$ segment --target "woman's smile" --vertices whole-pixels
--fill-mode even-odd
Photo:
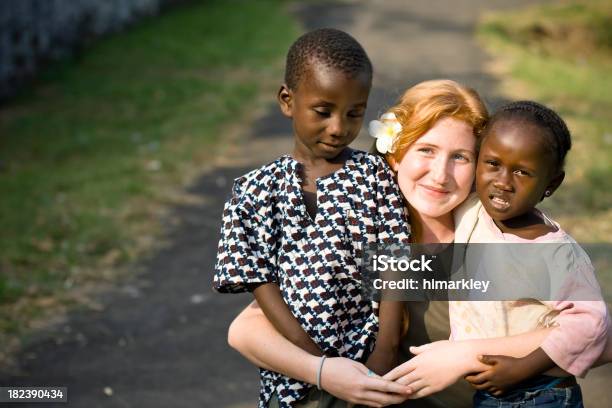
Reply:
[[[434,198],[442,198],[447,196],[450,192],[449,190],[445,188],[432,186],[424,184],[421,184],[417,183],[417,186],[421,188],[424,193],[433,197]]]

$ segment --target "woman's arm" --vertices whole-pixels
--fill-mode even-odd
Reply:
[[[518,358],[532,369],[536,369],[540,372],[556,363],[561,366],[568,367],[571,374],[582,374],[592,365],[597,366],[612,360],[612,346],[609,332],[610,320],[605,310],[601,311],[598,302],[583,302],[574,302],[573,307],[562,310],[557,320],[561,327],[547,328],[510,337],[461,341],[441,341],[410,349],[417,356],[401,365],[382,378],[391,379],[410,386],[414,392],[410,398],[419,398],[442,390],[469,374],[487,371],[491,366],[483,364],[478,356],[499,357],[504,356]],[[570,374],[557,366],[545,372],[550,375],[565,376]],[[576,347],[575,343],[582,347],[582,355],[577,352],[572,353],[574,364],[562,364],[571,357],[569,351]],[[562,344],[557,349],[568,351],[564,353],[553,353],[551,345]],[[599,306],[593,310],[600,312],[595,314],[585,307],[590,305]],[[575,337],[577,332],[583,334],[586,339],[578,337],[572,342],[571,335]],[[541,364],[533,364],[532,357],[537,357]],[[607,325],[605,330],[600,329],[601,324]],[[558,339],[563,339],[571,344],[565,344]],[[599,324],[591,324],[595,319]],[[589,362],[583,362],[589,357]]]
[[[320,358],[309,353],[294,345],[277,331],[265,316],[255,300],[245,308],[234,320],[231,324],[228,331],[228,343],[256,366],[281,373],[298,380],[312,384],[316,384],[316,375]]]
[[[319,357],[324,355],[317,344],[313,341],[300,324],[298,320],[292,313],[289,307],[283,298],[278,284],[271,282],[250,285],[249,289],[254,295],[258,305],[268,320],[279,333],[296,345],[311,354]]]
[[[468,374],[485,370],[490,367],[479,361],[478,357],[485,354],[494,355],[505,355],[515,357],[523,357],[536,350],[553,328],[548,328],[513,336],[500,338],[457,341],[440,341],[417,347],[412,347],[411,352],[416,356],[393,370],[383,377],[404,384],[409,385],[413,392],[410,399],[423,397],[439,391],[451,385]]]
[[[239,314],[230,326],[228,334],[228,341],[230,345],[257,366],[278,372],[300,381],[315,384],[321,358],[308,353],[295,345],[281,335],[266,318],[256,302],[253,302]],[[331,394],[341,399],[352,403],[373,406],[381,406],[400,403],[408,397],[410,387],[374,376],[367,376],[368,369],[362,364],[352,360],[338,357],[325,359],[321,373],[321,387]]]

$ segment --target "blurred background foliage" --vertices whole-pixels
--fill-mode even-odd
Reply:
[[[612,240],[612,0],[572,0],[557,3],[530,7],[518,11],[489,14],[482,17],[478,30],[479,39],[494,57],[491,68],[501,82],[501,91],[510,99],[534,99],[553,107],[566,121],[572,133],[573,148],[568,154],[565,182],[550,199],[546,199],[542,205],[580,243],[607,243],[595,250],[593,259],[600,282],[608,299],[612,294],[612,266],[609,246]]]
[[[102,39],[78,55],[53,64],[40,72],[36,81],[0,108],[0,281],[0,333],[18,332],[20,323],[41,313],[52,304],[78,302],[77,289],[87,284],[113,279],[118,267],[131,261],[152,243],[159,228],[159,216],[165,207],[179,200],[186,184],[204,168],[224,141],[224,132],[233,125],[240,124],[256,108],[259,94],[272,92],[282,74],[283,57],[297,30],[294,20],[288,17],[283,1],[208,1],[189,1],[157,17],[147,18],[128,30]]]
[[[54,306],[82,303],[79,290],[87,285],[113,280],[123,264],[128,264],[158,240],[160,213],[173,204],[187,199],[183,188],[205,167],[222,145],[229,128],[242,124],[257,107],[259,95],[273,93],[281,75],[284,53],[299,31],[282,0],[248,1],[190,1],[157,17],[149,18],[126,31],[104,38],[77,55],[48,66],[30,86],[0,108],[0,333],[21,333],[22,325]],[[574,146],[569,156],[566,182],[545,204],[557,220],[581,242],[612,242],[612,75],[612,0],[576,0],[483,16],[477,35],[494,57],[490,66],[501,81],[501,92],[510,99],[535,99],[554,107],[567,121],[573,133]],[[605,286],[612,289],[611,267],[604,265],[602,278]]]

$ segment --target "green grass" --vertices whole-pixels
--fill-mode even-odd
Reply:
[[[0,304],[11,305],[26,298],[36,299],[56,295],[65,289],[104,276],[104,270],[133,259],[142,240],[156,233],[156,214],[168,201],[169,191],[180,190],[186,178],[212,157],[215,143],[220,140],[225,128],[243,120],[266,85],[281,78],[282,58],[297,32],[295,22],[285,14],[282,1],[203,1],[176,8],[156,18],[151,18],[124,32],[99,41],[77,57],[55,64],[42,72],[37,82],[0,110],[0,282]],[[0,332],[14,330],[14,322],[0,314]]]
[[[495,14],[487,18],[480,27],[480,31],[503,39],[531,50],[538,50],[545,53],[558,54],[567,51],[566,58],[585,57],[600,53],[610,52],[612,48],[612,2],[608,0],[567,0],[553,4],[529,7],[509,14],[507,20],[500,14]]]
[[[479,37],[494,57],[496,70],[502,80],[502,91],[510,99],[534,99],[552,107],[565,119],[572,133],[573,147],[569,153],[566,168],[566,180],[552,198],[544,201],[543,206],[567,230],[580,242],[604,243],[603,249],[593,259],[606,299],[612,302],[612,273],[609,247],[612,239],[612,74],[612,0],[573,0],[554,5],[531,7],[510,13],[488,15],[482,19],[478,32]]]
[[[612,0],[578,1],[574,0],[555,5],[532,7],[511,13],[487,15],[479,26],[479,36],[503,68],[502,73],[503,87],[510,99],[535,99],[552,107],[568,122],[574,142],[568,157],[566,180],[554,196],[543,204],[580,240],[591,242],[612,242],[612,113]]]

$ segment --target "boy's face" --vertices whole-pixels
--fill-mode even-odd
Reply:
[[[351,77],[340,71],[323,66],[319,66],[315,63],[305,72],[294,91],[283,85],[278,95],[279,104],[284,115],[293,119],[293,126],[295,138],[295,153],[298,158],[307,160],[332,159],[339,155],[357,136],[362,124],[370,88],[370,76],[364,73]]]
[[[487,135],[481,146],[476,173],[476,186],[479,197],[487,213],[496,221],[506,221],[526,214],[542,200],[547,189],[553,191],[558,185],[551,184],[554,178],[555,164],[553,155],[544,144],[549,139],[541,135],[542,129],[535,125],[523,122],[502,122],[494,125]]]

